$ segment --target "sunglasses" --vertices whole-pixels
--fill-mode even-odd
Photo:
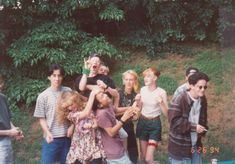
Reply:
[[[205,91],[207,88],[207,86],[199,86],[197,87],[201,90],[203,87]]]

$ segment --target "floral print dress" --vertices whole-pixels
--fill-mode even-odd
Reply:
[[[101,141],[101,134],[99,129],[87,128],[87,125],[91,125],[94,124],[94,116],[92,113],[90,117],[82,119],[79,119],[79,112],[70,112],[67,118],[75,124],[75,127],[69,152],[68,152],[67,156],[66,163],[73,163],[77,160],[82,163],[85,163],[94,159],[101,158],[105,158],[105,155]]]

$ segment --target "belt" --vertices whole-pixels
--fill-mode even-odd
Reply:
[[[159,120],[160,118],[160,116],[152,117],[147,117],[141,114],[140,117],[141,119],[146,120]]]

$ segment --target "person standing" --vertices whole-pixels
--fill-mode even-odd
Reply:
[[[189,90],[181,93],[175,98],[171,102],[168,113],[168,118],[170,126],[169,137],[168,151],[169,155],[169,164],[202,164],[200,148],[202,148],[201,137],[205,135],[206,131],[208,130],[207,121],[207,100],[205,96],[205,91],[207,88],[207,84],[209,80],[208,76],[205,73],[197,72],[190,76],[188,80],[189,84]]]
[[[69,150],[71,141],[69,137],[72,135],[74,127],[67,122],[63,124],[59,124],[56,120],[56,115],[55,115],[57,100],[58,96],[60,95],[62,91],[72,91],[69,87],[62,86],[62,81],[65,74],[64,69],[60,65],[54,64],[49,68],[48,74],[48,78],[50,82],[50,87],[45,90],[41,93],[39,95],[37,99],[34,115],[34,117],[38,118],[43,132],[43,137],[41,161],[42,164],[51,164],[57,162],[63,164],[65,163],[67,154]]]
[[[119,91],[120,98],[119,103],[119,107],[128,107],[132,106],[135,101],[135,98],[139,90],[138,76],[136,72],[132,70],[128,70],[122,74],[123,86]],[[138,150],[134,128],[134,124],[133,124],[132,120],[128,120],[123,126],[124,130],[126,131],[128,135],[127,142],[126,144],[129,157],[132,163],[136,164],[138,159]],[[120,116],[119,119],[121,118]]]
[[[143,163],[152,164],[154,164],[154,152],[157,148],[158,144],[161,140],[161,123],[160,116],[162,112],[166,117],[167,115],[168,108],[167,99],[167,95],[165,90],[157,86],[157,80],[160,76],[160,72],[156,70],[157,69],[151,67],[151,68],[146,69],[143,73],[145,86],[141,88],[140,93],[135,99],[139,101],[138,105],[142,106],[141,113],[137,126],[136,132],[136,136],[138,137],[140,141],[141,159]]]
[[[11,114],[7,100],[6,96],[2,93],[3,85],[4,87],[4,82],[2,77],[0,74],[0,163],[3,164],[13,164],[13,153],[11,139],[13,136],[16,140],[20,140],[24,138],[23,132],[17,127],[15,127],[11,121]]]
[[[56,112],[59,123],[63,123],[63,122],[68,120],[72,122],[75,126],[71,144],[70,149],[67,155],[66,163],[71,164],[75,164],[73,163],[80,164],[84,163],[97,164],[102,164],[102,162],[105,158],[102,142],[101,144],[101,133],[97,126],[96,120],[93,111],[92,113],[92,108],[95,96],[99,91],[95,90],[97,91],[92,91],[87,102],[83,101],[81,96],[78,92],[74,91],[70,91],[62,92],[61,96],[59,97],[58,104],[57,112]]]
[[[193,74],[198,72],[200,71],[196,68],[194,67],[190,67],[186,69],[185,78],[186,82],[178,87],[175,91],[173,95],[173,98],[172,99],[176,97],[177,97],[177,94],[178,96],[181,92],[186,91],[190,88],[189,87],[188,78]]]

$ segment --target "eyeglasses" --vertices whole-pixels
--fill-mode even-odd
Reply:
[[[197,87],[201,90],[203,87],[205,91],[207,88],[207,86],[199,86]]]

